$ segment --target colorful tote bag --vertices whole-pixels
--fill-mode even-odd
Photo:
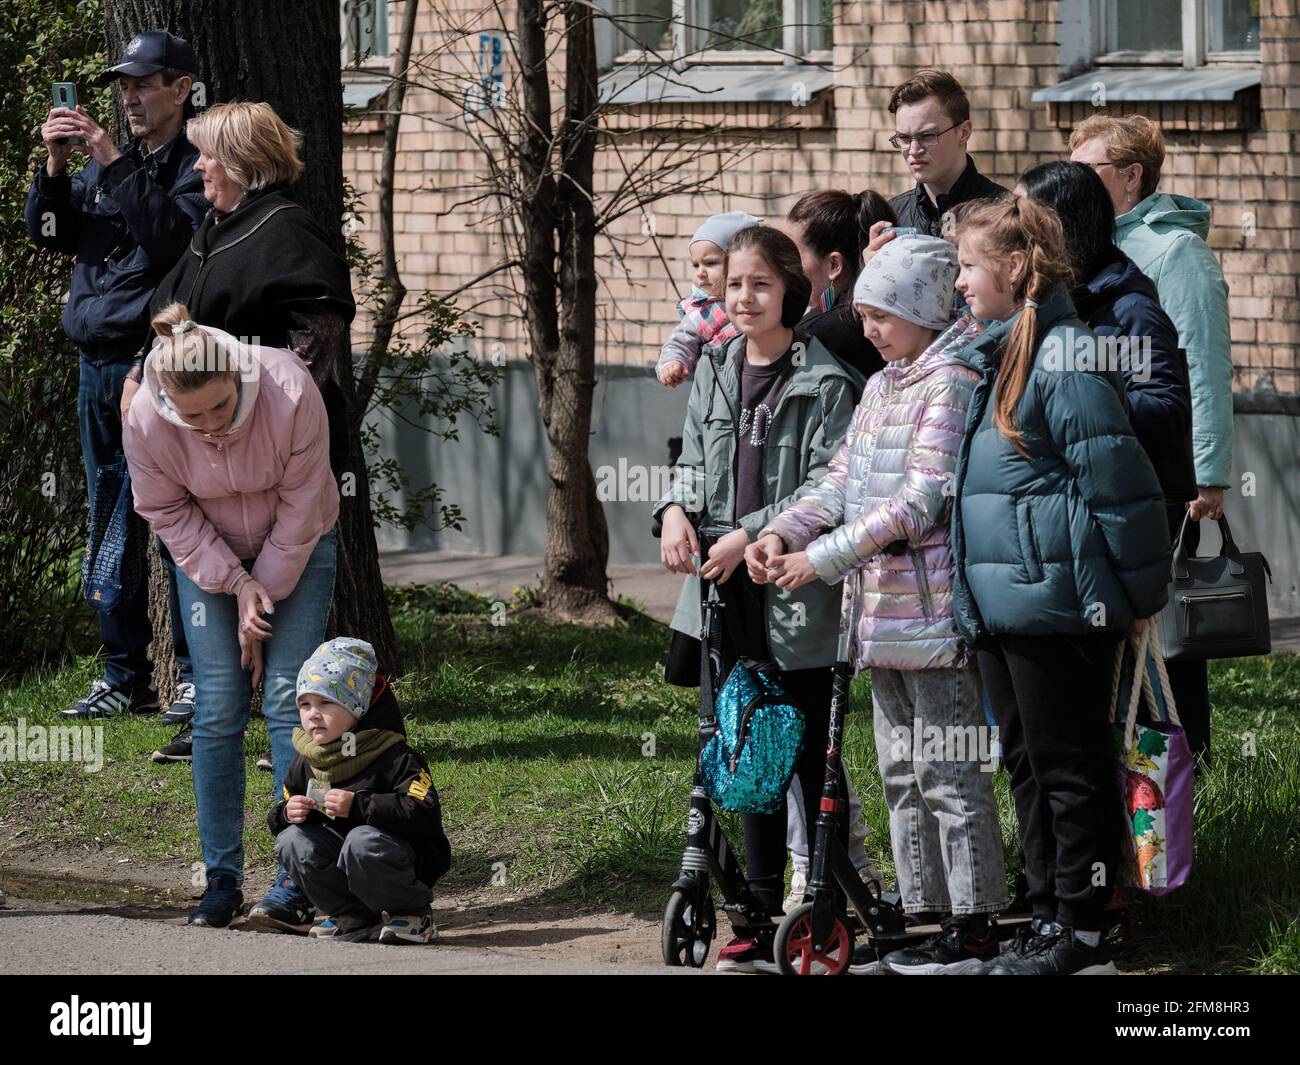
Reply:
[[[1185,884],[1193,866],[1194,828],[1193,757],[1180,724],[1170,688],[1154,618],[1137,634],[1132,634],[1117,652],[1112,691],[1111,713],[1119,756],[1118,773],[1124,816],[1125,835],[1123,883],[1158,896]],[[1139,706],[1145,702],[1151,722],[1142,725],[1137,722]]]

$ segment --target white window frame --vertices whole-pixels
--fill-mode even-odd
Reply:
[[[1257,64],[1262,60],[1260,51],[1241,50],[1212,52],[1207,50],[1208,28],[1212,0],[1181,0],[1183,50],[1131,51],[1111,49],[1117,37],[1120,0],[1093,0],[1094,53],[1096,65],[1178,65],[1190,69],[1218,63],[1246,63]]]
[[[341,64],[344,69],[389,71],[390,63],[391,40],[389,35],[388,8],[387,0],[340,0]],[[385,30],[384,37],[388,47],[382,55],[372,54],[365,57],[358,66],[353,64],[354,52],[349,33],[349,22],[351,11],[362,4],[370,4],[373,8],[377,24],[382,19]]]
[[[832,61],[834,47],[814,50],[806,50],[809,29],[820,12],[821,0],[783,0],[783,36],[780,54],[766,49],[699,49],[698,41],[707,21],[707,12],[712,0],[673,0],[672,8],[673,34],[673,50],[670,58],[675,63],[686,61],[692,65],[777,64],[792,65],[798,63],[827,64]],[[656,54],[634,48],[618,54],[615,59],[616,64],[654,63]],[[615,0],[611,5],[616,16],[627,13],[632,4],[629,0]],[[834,17],[831,32],[833,37]]]

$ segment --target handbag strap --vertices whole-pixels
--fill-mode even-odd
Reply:
[[[1245,570],[1240,551],[1236,543],[1227,520],[1225,510],[1216,520],[1221,537],[1220,556],[1228,559],[1229,573],[1236,578],[1242,576]],[[1187,564],[1188,558],[1185,536],[1191,518],[1189,510],[1185,515],[1174,545],[1172,568],[1173,577],[1178,580],[1185,580],[1191,575]]]

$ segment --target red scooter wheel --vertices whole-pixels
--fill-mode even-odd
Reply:
[[[783,974],[790,975],[842,975],[847,972],[853,956],[854,939],[843,919],[836,917],[828,942],[821,951],[814,950],[812,934],[812,903],[805,903],[793,909],[783,920],[777,931],[774,943],[774,957]]]

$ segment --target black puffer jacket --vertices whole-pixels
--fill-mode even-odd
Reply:
[[[1074,289],[1072,297],[1080,317],[1098,337],[1134,337],[1137,347],[1122,366],[1131,423],[1158,476],[1166,500],[1177,503],[1192,499],[1197,495],[1193,457],[1191,400],[1186,353],[1179,345],[1178,331],[1162,308],[1154,283],[1126,255],[1105,266],[1088,282]]]

